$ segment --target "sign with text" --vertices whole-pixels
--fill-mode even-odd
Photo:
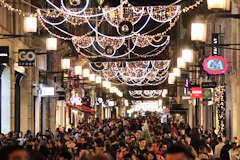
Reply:
[[[202,65],[205,71],[210,74],[217,75],[222,74],[226,72],[228,68],[228,64],[226,59],[221,56],[211,56],[205,59],[204,60],[204,61]]]
[[[18,63],[19,66],[34,66],[35,62],[35,56],[36,58],[35,54],[35,51],[33,50],[19,50]]]
[[[202,88],[214,88],[218,85],[217,84],[216,82],[202,82]]]
[[[203,96],[203,89],[199,87],[195,87],[193,88],[192,89],[192,98],[202,98]]]
[[[0,49],[0,63],[9,63],[9,47],[7,46],[1,46]]]
[[[219,34],[217,33],[213,33],[212,36],[212,44],[214,45],[218,45],[219,43]],[[219,50],[218,47],[214,47],[216,46],[212,47],[212,55],[218,55],[219,54]]]

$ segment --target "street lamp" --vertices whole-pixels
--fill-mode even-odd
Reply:
[[[90,74],[89,79],[91,81],[95,81],[95,74]]]
[[[58,50],[57,49],[57,38],[47,38],[46,43],[46,49],[52,51]]]
[[[206,40],[206,32],[207,26],[206,28],[206,23],[202,22],[198,21],[200,22],[193,22],[191,26],[191,40],[194,41],[205,42]]]
[[[102,84],[104,88],[107,88],[108,82],[107,81],[103,81],[103,84]]]
[[[189,63],[193,62],[193,50],[189,49],[183,49],[182,52],[182,57],[184,60],[184,61]]]
[[[75,66],[74,69],[74,74],[78,76],[82,75],[82,66]]]
[[[69,70],[71,66],[71,60],[68,58],[63,58],[61,61],[61,66],[62,70]]]
[[[186,65],[185,61],[182,57],[178,57],[177,60],[177,67],[182,69],[186,67]]]
[[[90,75],[90,70],[88,69],[84,69],[83,72],[83,76],[84,78],[88,78]]]
[[[173,71],[174,76],[176,77],[180,77],[181,75],[181,70],[178,68],[174,68]]]
[[[24,32],[28,33],[32,33],[37,32],[37,17],[30,16],[28,17],[24,17]]]
[[[175,82],[175,74],[173,73],[169,73],[168,82],[170,84],[174,84]]]
[[[95,80],[97,84],[100,84],[102,80],[102,77],[100,76],[96,76],[96,79]]]
[[[118,96],[121,97],[123,97],[123,93],[121,91]]]
[[[231,0],[207,0],[208,8],[210,10],[217,10],[215,9],[220,10],[230,10],[231,2]]]
[[[162,93],[162,97],[165,98],[167,96],[168,92],[167,88],[166,90],[165,88]]]
[[[111,83],[108,81],[107,80],[106,87],[108,89],[112,88],[111,87]]]
[[[110,89],[110,93],[115,93],[119,90],[115,87],[111,87]]]

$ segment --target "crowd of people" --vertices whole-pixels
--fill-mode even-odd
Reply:
[[[0,159],[3,160],[240,160],[240,148],[237,137],[232,141],[227,141],[224,136],[218,136],[214,130],[203,131],[201,127],[195,128],[190,128],[190,126],[183,122],[169,121],[166,123],[162,123],[158,117],[148,117],[129,118],[119,120],[115,119],[102,121],[94,121],[90,123],[79,123],[77,127],[68,129],[67,131],[63,128],[58,128],[54,131],[47,130],[43,133],[38,133],[34,136],[29,130],[23,137],[21,134],[12,132],[6,135],[0,133]]]

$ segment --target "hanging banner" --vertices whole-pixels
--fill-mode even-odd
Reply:
[[[214,88],[218,85],[217,84],[216,82],[202,82],[202,88]]]
[[[36,58],[35,54],[35,51],[33,50],[19,50],[18,63],[19,66],[34,66],[35,62],[35,56]]]
[[[77,109],[83,112],[87,112],[91,114],[91,115],[95,115],[95,110],[93,110],[93,109],[88,107],[84,105],[77,105],[67,104],[68,107],[75,109]]]
[[[213,33],[212,36],[212,44],[214,45],[218,45],[219,43],[219,34],[217,33]],[[212,47],[212,55],[219,55],[219,51],[218,47]]]
[[[186,78],[185,81],[184,87],[187,88],[189,88],[189,82],[190,84],[189,78]]]
[[[9,63],[9,47],[7,46],[0,46],[0,63]]]
[[[202,98],[203,96],[203,89],[199,87],[193,87],[192,90],[192,98]]]
[[[204,60],[203,64],[202,65],[205,71],[210,74],[217,75],[222,74],[226,72],[228,68],[228,64],[226,59],[224,57],[220,56],[211,56],[205,59]]]

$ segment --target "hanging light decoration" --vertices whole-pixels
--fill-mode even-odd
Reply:
[[[69,0],[71,6],[79,6],[81,4],[81,0]]]
[[[110,58],[117,58],[126,57],[131,54],[144,58],[151,57],[161,54],[166,48],[166,47],[170,42],[170,36],[163,36],[158,39],[154,39],[149,36],[143,37],[139,36],[135,36],[127,39],[123,38],[108,38],[101,36],[96,36],[99,38],[96,38],[96,43],[94,43],[95,38],[93,37],[89,37],[83,36],[81,37],[75,37],[72,39],[73,45],[78,53],[81,54],[86,57],[93,58],[101,57]],[[134,51],[137,47],[146,48],[146,47],[151,48],[151,51],[147,52],[143,54],[139,54]],[[129,39],[130,39],[133,44],[130,48],[123,48],[128,45]],[[92,46],[96,52],[94,54],[91,50]],[[90,53],[92,54],[88,56],[84,53]],[[120,53],[117,50],[122,49]]]
[[[138,98],[136,99],[143,98],[148,98],[146,99],[153,98],[159,98],[157,97],[161,96],[162,92],[162,90],[132,90],[134,91],[129,91],[130,96],[134,97],[132,98]]]
[[[98,0],[98,3],[101,7],[104,2],[104,0]]]
[[[127,85],[133,86],[152,85],[158,85],[162,83],[167,79],[168,75],[168,70],[170,65],[170,61],[168,60],[164,60],[162,61],[149,61],[117,62],[112,62],[96,64],[97,63],[89,63],[90,68],[94,71],[97,72],[101,72],[106,80],[110,80],[114,82],[115,83],[121,83]]]
[[[70,0],[71,6],[82,5],[81,9],[70,9],[66,7],[63,0],[61,0],[60,7],[49,0],[45,0],[51,7],[52,5],[54,11],[50,11],[47,15],[40,10],[37,11],[39,16],[40,24],[52,35],[58,38],[65,40],[72,40],[74,46],[78,52],[82,54],[83,53],[79,50],[83,48],[87,52],[92,54],[91,50],[87,50],[91,45],[98,54],[93,56],[92,57],[118,58],[127,56],[134,51],[135,47],[137,46],[138,40],[135,40],[133,47],[128,50],[128,52],[116,55],[117,51],[122,44],[126,42],[126,40],[130,40],[134,37],[146,37],[147,33],[142,32],[146,27],[151,19],[159,23],[166,24],[170,27],[167,27],[165,31],[155,34],[149,34],[151,41],[155,40],[164,35],[173,27],[181,14],[187,12],[192,9],[198,6],[203,0],[198,0],[192,5],[181,9],[180,5],[176,5],[176,3],[166,6],[142,7],[135,7],[129,4],[127,0],[122,0],[119,6],[113,7],[107,7],[100,9],[88,8],[90,1],[86,0],[82,4],[80,0]],[[76,25],[80,25],[85,23],[89,26],[90,31],[81,35],[75,35],[67,31],[62,29],[58,26],[63,24],[68,23]],[[110,25],[115,28],[119,35],[115,36],[104,34],[106,33],[101,33],[101,29],[98,28],[104,20],[103,19],[107,20]],[[56,30],[62,32],[61,36],[55,33],[44,24],[52,26]],[[94,31],[97,36],[95,37],[100,37],[104,38],[101,44],[99,40],[92,37],[89,37]],[[144,23],[139,27],[133,27],[141,20],[144,15],[144,21],[140,21]],[[152,43],[149,41],[151,46],[156,48],[159,44]],[[99,1],[99,4],[102,5],[104,1]],[[96,39],[98,46],[94,43],[93,43]],[[98,17],[99,21],[94,21]],[[152,56],[157,55],[160,53],[152,55],[147,56]],[[165,46],[160,44],[161,48]],[[117,48],[115,41],[118,43]],[[115,44],[111,45],[112,41]],[[54,19],[54,22],[50,21]],[[66,35],[65,37],[62,35]]]

